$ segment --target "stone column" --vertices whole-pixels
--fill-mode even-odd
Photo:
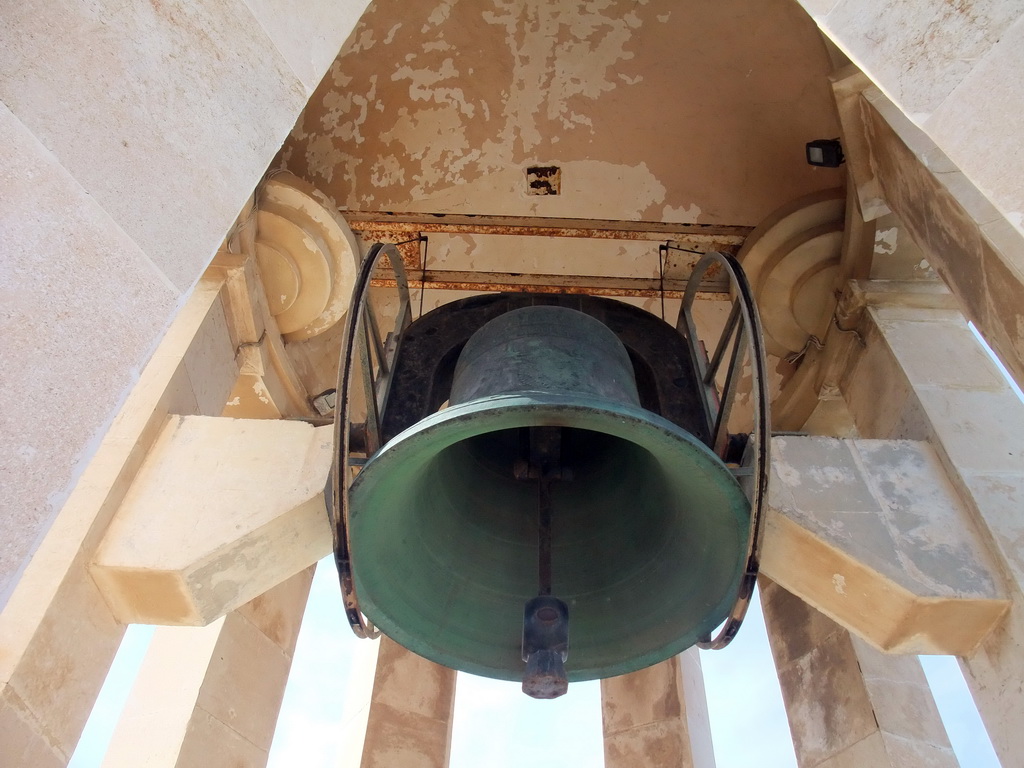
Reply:
[[[200,367],[180,366],[182,331],[196,303],[181,306],[185,293],[201,298],[208,286],[194,284],[366,6],[366,0],[319,4],[299,11],[272,3],[126,4],[102,1],[88,5],[61,2],[6,7],[0,27],[0,136],[7,148],[0,216],[0,250],[4,255],[4,312],[0,322],[4,368],[4,439],[0,449],[0,519],[5,534],[0,554],[0,736],[5,766],[60,766],[68,762],[123,634],[86,571],[94,548],[166,412],[194,412],[183,400],[208,394],[188,391]],[[161,334],[166,339],[146,365]]]
[[[232,519],[233,507],[246,518],[260,520],[260,511],[237,491],[239,487],[256,483],[222,465],[214,475],[230,488],[209,489],[196,474],[206,475],[225,456],[241,467],[252,466],[242,447],[217,430],[186,439],[190,463],[180,464],[154,448],[150,478],[162,474],[171,476],[173,492],[146,493],[141,471],[129,496],[136,499],[141,528],[157,532],[159,549],[174,541],[179,565],[195,560],[211,578],[207,584],[189,584],[186,566],[161,598],[159,573],[166,554],[144,548],[137,567],[123,570],[145,573],[144,587],[128,588],[127,593],[148,593],[151,612],[142,611],[145,621],[189,624],[222,615],[208,626],[158,626],[104,761],[104,768],[132,768],[141,764],[154,768],[261,768],[267,762],[315,567],[284,569],[291,577],[283,580],[259,553],[263,549],[292,549],[284,559],[301,552],[308,557],[307,547],[268,524],[259,529],[267,543],[230,552],[232,536],[245,530],[242,522]],[[252,261],[239,257],[237,266],[226,270],[225,294],[230,296],[223,322],[236,336],[270,338],[269,348],[278,339],[277,328],[265,318],[262,289],[252,273]],[[247,404],[246,417],[276,424],[281,416],[302,416],[302,398],[294,398],[298,406],[268,393]],[[225,594],[230,607],[243,601],[249,578],[232,570],[240,560],[265,574],[262,588],[277,585],[232,611],[225,608]],[[192,553],[187,530],[202,531],[202,521],[189,520],[189,509],[219,520],[232,531],[204,531],[199,554]],[[303,486],[280,457],[265,474],[290,490]],[[245,372],[249,365],[238,371],[233,391],[263,383],[264,377]],[[171,604],[175,593],[193,608],[172,621],[174,609],[161,616],[162,604]],[[126,525],[127,503],[107,531],[108,540]],[[206,410],[232,415],[234,398],[225,406],[221,387],[219,405],[209,404]],[[95,569],[112,543],[99,546],[92,575],[103,588],[103,574]],[[160,521],[176,518],[185,530],[159,533]],[[288,493],[272,484],[258,491],[265,499]],[[161,498],[171,497],[181,510],[171,514],[161,508]],[[226,497],[227,509],[213,507],[203,494]],[[238,427],[243,420],[221,417],[217,426]],[[246,447],[259,451],[260,438],[250,433]],[[146,537],[137,530],[127,535],[137,546]],[[289,446],[288,439],[262,437],[276,446]],[[104,592],[117,613],[116,592]],[[324,487],[321,475],[313,471],[315,489]],[[209,354],[211,364],[226,356],[223,348],[220,355]],[[305,447],[301,442],[290,450],[300,455]],[[323,512],[314,502],[312,510],[318,518]],[[266,321],[266,330],[251,325]],[[254,347],[235,347],[239,354]]]
[[[860,327],[868,346],[849,366],[841,387],[862,436],[928,439],[946,464],[949,477],[985,528],[1005,573],[1012,604],[1008,617],[961,663],[996,752],[1005,765],[1016,764],[1024,752],[1024,729],[1020,728],[1019,713],[1024,705],[1024,553],[1024,530],[1024,405],[1009,387],[957,310],[922,306],[920,294],[899,291],[900,285],[866,283],[853,286],[862,306],[867,305]]]
[[[153,768],[258,768],[266,764],[312,578],[312,567],[206,627],[158,627],[104,760],[103,768],[132,768],[143,765]]]
[[[361,764],[361,768],[448,768],[455,693],[456,672],[418,656],[386,637],[381,636]]]
[[[765,620],[792,733],[799,768],[853,768],[861,766],[904,768],[952,768],[958,765],[917,657],[888,655],[876,651],[800,599],[769,580],[761,578],[761,595]]]
[[[601,681],[605,768],[630,768],[641,765],[657,766],[661,768],[714,768],[715,764],[706,699],[698,650],[693,647],[682,654],[643,670]]]
[[[26,568],[0,616],[0,743],[4,744],[4,758],[13,766],[60,766],[70,759],[123,635],[124,627],[113,615],[87,569],[102,536],[123,501],[147,453],[163,427],[169,413],[194,413],[221,408],[237,375],[224,322],[223,280],[202,280],[161,343],[57,518]]]
[[[919,660],[915,656],[883,654],[778,584],[762,576],[760,593],[770,642],[791,727],[796,757],[801,768],[852,766],[958,766]],[[857,434],[857,428],[844,400],[837,403],[823,401],[804,428],[814,434]],[[852,500],[859,495],[849,480],[857,470],[829,483],[852,509],[869,509],[873,505]],[[880,498],[876,503],[889,514],[904,515],[904,526],[910,518],[892,499]],[[870,395],[876,411],[886,410],[889,390],[876,390]],[[904,484],[921,483],[925,477],[903,476]],[[928,538],[921,528],[915,531],[922,541]],[[886,596],[878,594],[879,607],[886,602]],[[852,522],[834,521],[841,529]],[[832,580],[844,578],[837,573]]]
[[[342,745],[342,750],[337,768],[359,768],[362,757],[372,700],[375,674],[381,639],[375,640],[362,640],[356,643],[350,661],[350,674],[345,692],[345,700],[342,708],[339,741]]]

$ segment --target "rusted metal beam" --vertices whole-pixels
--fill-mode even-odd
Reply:
[[[663,282],[657,278],[616,277],[439,270],[427,270],[424,274],[416,270],[409,275],[410,288],[424,288],[428,290],[453,290],[497,292],[563,293],[621,297],[657,298],[663,295],[667,298],[681,298],[686,285],[686,277],[665,278]],[[728,297],[729,283],[716,272],[702,282],[700,293],[708,298],[724,299]],[[395,287],[395,279],[383,276],[371,282],[374,287]]]
[[[563,237],[619,240],[684,241],[705,246],[704,250],[721,250],[734,251],[754,228],[746,226],[589,219],[417,213],[340,210],[352,229],[362,233],[411,235],[429,233],[529,236],[534,237]]]

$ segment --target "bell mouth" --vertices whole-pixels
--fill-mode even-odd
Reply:
[[[630,403],[543,393],[524,392],[476,399],[435,413],[396,437],[365,465],[351,487],[350,532],[355,580],[363,612],[388,636],[419,655],[446,666],[482,676],[508,680],[521,680],[522,604],[537,594],[537,483],[517,479],[508,465],[515,452],[516,432],[525,427],[562,427],[570,478],[552,484],[553,592],[568,604],[572,619],[566,668],[570,682],[607,677],[642,669],[687,649],[722,623],[734,603],[746,555],[750,511],[748,501],[729,469],[699,440],[665,419]]]

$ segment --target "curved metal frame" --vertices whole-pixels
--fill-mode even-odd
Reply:
[[[752,597],[759,568],[770,461],[770,424],[767,370],[761,325],[751,288],[738,261],[730,255],[710,251],[697,263],[687,284],[676,329],[689,343],[694,369],[699,375],[712,449],[722,457],[728,441],[727,424],[738,387],[746,349],[750,355],[753,391],[753,431],[739,468],[734,470],[751,501],[751,523],[745,567],[734,606],[717,635],[700,640],[697,647],[716,650],[726,647],[739,631]],[[360,638],[376,638],[380,631],[361,613],[354,583],[348,531],[350,468],[366,461],[353,458],[353,433],[362,438],[362,452],[367,458],[382,446],[380,417],[385,405],[401,334],[411,321],[408,283],[400,253],[393,244],[373,244],[360,266],[348,315],[338,376],[335,418],[335,454],[330,475],[327,507],[334,540],[334,552],[347,617],[354,633]],[[716,264],[728,273],[736,294],[730,315],[710,359],[701,351],[691,310],[705,272]],[[383,254],[388,254],[401,298],[395,329],[386,342],[381,340],[377,320],[367,300],[372,276]],[[361,426],[350,424],[354,355],[358,351],[367,406],[367,422]],[[715,379],[728,351],[730,363],[720,398]]]
[[[380,633],[360,610],[352,573],[352,562],[348,532],[350,467],[362,464],[365,460],[353,459],[353,431],[360,432],[365,456],[369,457],[380,447],[381,435],[380,415],[386,402],[401,333],[411,322],[409,287],[402,258],[395,245],[378,243],[371,247],[361,265],[354,287],[346,323],[344,342],[339,364],[334,429],[335,453],[328,482],[327,509],[333,535],[334,553],[347,618],[354,633],[361,638],[376,638]],[[377,320],[367,299],[372,278],[381,258],[386,253],[395,274],[400,300],[394,331],[386,341],[381,339]],[[351,424],[351,389],[355,353],[359,353],[368,419],[361,427]]]
[[[763,524],[770,465],[770,443],[771,429],[767,371],[762,330],[751,287],[738,261],[733,256],[709,251],[695,266],[686,288],[676,329],[689,341],[694,367],[700,379],[711,441],[710,447],[720,456],[724,456],[728,441],[728,421],[739,385],[745,352],[749,353],[751,364],[753,408],[753,430],[739,468],[734,471],[751,501],[751,523],[745,568],[733,608],[716,636],[703,638],[696,645],[703,649],[721,649],[728,645],[738,632],[752,597],[759,568],[760,553],[764,532]],[[701,350],[691,312],[704,273],[716,263],[727,272],[735,291],[733,306],[721,336],[709,360]],[[715,383],[716,377],[728,351],[729,365],[720,398]]]

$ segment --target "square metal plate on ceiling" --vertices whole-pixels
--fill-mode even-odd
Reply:
[[[527,195],[560,195],[560,181],[561,169],[556,166],[535,166],[526,168],[527,180]]]

